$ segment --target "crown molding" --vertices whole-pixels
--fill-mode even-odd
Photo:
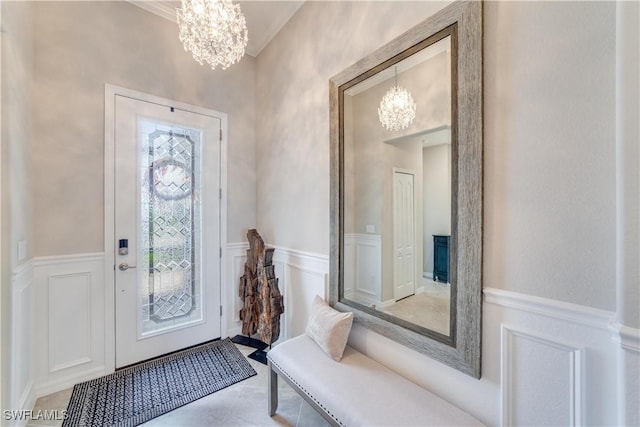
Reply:
[[[270,42],[300,8],[305,3],[303,1],[269,2],[268,1],[260,2],[238,1],[247,20],[247,24],[249,28],[249,43],[245,49],[246,54],[256,58],[259,54]],[[177,24],[176,10],[180,5],[180,1],[154,0],[125,0],[129,3],[163,18]]]
[[[147,11],[155,14],[163,18],[173,22],[177,23],[176,13],[176,9],[167,4],[163,2],[152,1],[138,0],[126,0],[130,3],[143,9]]]

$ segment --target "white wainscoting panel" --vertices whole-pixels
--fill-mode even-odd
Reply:
[[[234,336],[241,333],[241,323],[239,317],[239,312],[242,307],[242,301],[239,295],[239,282],[240,278],[244,273],[244,267],[247,257],[246,251],[249,249],[248,243],[232,243],[226,245],[225,258],[223,261],[226,263],[226,278],[223,284],[224,295],[222,299],[223,303],[223,333],[230,337]]]
[[[328,295],[328,281],[329,261],[327,256],[279,247],[267,244],[266,247],[275,247],[273,261],[280,291],[284,299],[285,311],[281,318],[281,330],[280,339],[286,339],[299,335],[305,331],[312,301],[316,294],[326,299]],[[242,306],[242,302],[238,296],[238,289],[239,279],[244,272],[244,265],[246,258],[247,243],[231,243],[226,246],[226,260],[228,275],[227,281],[231,295],[225,299],[234,314],[228,315],[227,330],[228,336],[233,336],[241,331],[241,324],[237,314]]]
[[[483,323],[484,335],[490,334],[496,337],[488,340],[499,341],[500,349],[500,424],[505,426],[544,425],[610,425],[616,417],[616,393],[618,378],[616,364],[617,344],[613,341],[610,329],[614,316],[612,312],[574,304],[496,289],[484,288],[485,299]],[[483,370],[494,356],[483,347]]]
[[[343,242],[344,246],[344,266],[356,266],[356,235],[352,233],[345,233]],[[344,297],[349,299],[353,298],[356,280],[355,268],[345,268],[344,273]]]
[[[280,336],[279,340],[288,337],[287,329],[288,327],[287,320],[286,322],[288,311],[288,294],[286,288],[285,275],[286,273],[285,268],[286,264],[281,260],[276,259],[275,252],[274,253],[274,257],[273,262],[275,274],[278,281],[278,287],[283,297],[283,301],[285,308],[285,312],[282,314],[281,319],[280,328],[281,326]]]
[[[35,300],[36,308],[35,323],[37,327],[36,338],[37,394],[40,396],[70,387],[76,383],[104,375],[108,370],[105,365],[105,331],[113,326],[105,323],[104,257],[102,253],[35,258],[34,263],[34,284],[37,291]]]
[[[280,338],[288,339],[304,333],[310,313],[310,308],[315,295],[328,299],[328,283],[329,261],[328,256],[284,248],[276,246],[271,246],[275,248],[274,259],[276,266],[276,272],[279,276],[279,287],[284,296],[285,312],[281,323],[284,327]]]
[[[285,309],[288,314],[285,318],[285,326],[284,335],[288,338],[297,336],[304,333],[311,313],[310,309],[313,299],[317,295],[327,299],[326,282],[327,275],[321,271],[316,271],[309,269],[304,266],[293,264],[287,264],[285,267],[285,292],[286,296]]]
[[[345,295],[354,297],[367,304],[374,304],[380,306],[383,304],[382,297],[382,236],[371,234],[345,234],[345,278]]]
[[[550,338],[502,325],[502,379],[503,425],[514,426],[528,425],[534,418],[539,425],[553,425],[574,426],[581,425],[582,385],[582,353],[580,349],[562,343]],[[539,388],[541,384],[546,384],[546,392],[533,394],[530,390]],[[542,412],[539,408],[546,408]]]
[[[11,371],[10,369],[11,393],[12,400],[10,409],[21,410],[19,409],[30,410],[35,402],[35,395],[33,391],[34,378],[33,359],[34,349],[33,330],[33,295],[33,267],[32,262],[26,262],[15,269],[12,277],[11,296],[11,309],[12,327],[10,351]]]
[[[92,362],[91,339],[91,292],[92,276],[90,272],[83,272],[74,274],[50,274],[48,281],[48,329],[49,372],[54,372],[87,363]]]

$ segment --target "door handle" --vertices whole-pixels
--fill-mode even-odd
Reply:
[[[129,266],[128,263],[120,263],[118,267],[120,271],[125,271],[131,268],[136,268],[136,266]]]

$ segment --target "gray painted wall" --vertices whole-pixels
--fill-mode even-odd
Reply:
[[[329,253],[329,106],[328,79],[441,8],[446,3],[428,2],[404,2],[401,7],[395,2],[306,2],[293,18],[261,53],[257,60],[257,108],[256,135],[257,168],[259,179],[257,190],[258,227],[266,241],[285,247],[323,254]]]
[[[615,174],[614,125],[615,7],[613,3],[554,3],[487,2],[485,8],[484,108],[485,146],[485,202],[484,283],[488,286],[610,310],[615,308]],[[268,241],[281,246],[327,254],[329,242],[328,199],[328,79],[362,57],[430,15],[438,6],[432,3],[380,3],[307,2],[257,59],[257,116],[258,190],[258,224]],[[278,187],[277,194],[262,191]]]
[[[485,12],[485,256],[485,285],[615,311],[615,105],[615,4],[602,2],[588,3],[507,3],[488,3]]]
[[[31,259],[31,249],[33,238],[31,223],[33,202],[30,192],[31,170],[30,163],[31,155],[32,91],[33,40],[32,4],[23,2],[1,2],[2,44],[1,95],[1,121],[2,125],[1,146],[1,237],[0,317],[0,341],[4,344],[1,349],[0,382],[0,408],[10,408],[9,391],[11,376],[19,376],[23,372],[10,372],[10,346],[5,344],[11,340],[12,291],[12,273],[23,260],[19,261],[17,255],[18,242],[22,241],[26,242],[25,260]]]
[[[125,2],[35,2],[35,31],[33,176],[35,255],[42,256],[103,251],[104,84],[108,83],[175,100],[209,108],[228,114],[228,202],[227,225],[229,242],[244,241],[247,229],[255,226],[255,93],[255,59],[248,56],[227,71],[215,70],[197,64],[179,42],[175,24]]]
[[[441,144],[434,146],[426,147],[422,151],[424,197],[423,202],[423,242],[424,246],[422,267],[424,272],[433,273],[434,264],[433,259],[434,254],[433,235],[451,235],[451,144]]]
[[[19,4],[13,3],[3,3],[3,29],[2,110],[3,168],[2,190],[3,198],[8,202],[6,214],[3,218],[8,226],[7,234],[2,234],[10,243],[6,254],[12,267],[16,267],[20,262],[31,258],[30,244],[32,240],[31,220],[32,212],[32,200],[29,194],[32,177],[31,173],[32,113],[32,85],[34,54],[33,44],[32,3]],[[18,260],[17,245],[20,240],[27,240],[27,252],[24,260]]]

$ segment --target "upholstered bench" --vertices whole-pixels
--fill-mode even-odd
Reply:
[[[482,425],[478,420],[437,396],[406,379],[352,348],[347,346],[340,361],[332,360],[306,333],[279,344],[267,353],[269,369],[269,415],[274,416],[278,405],[278,375],[283,379],[332,425],[341,426],[473,426]]]

